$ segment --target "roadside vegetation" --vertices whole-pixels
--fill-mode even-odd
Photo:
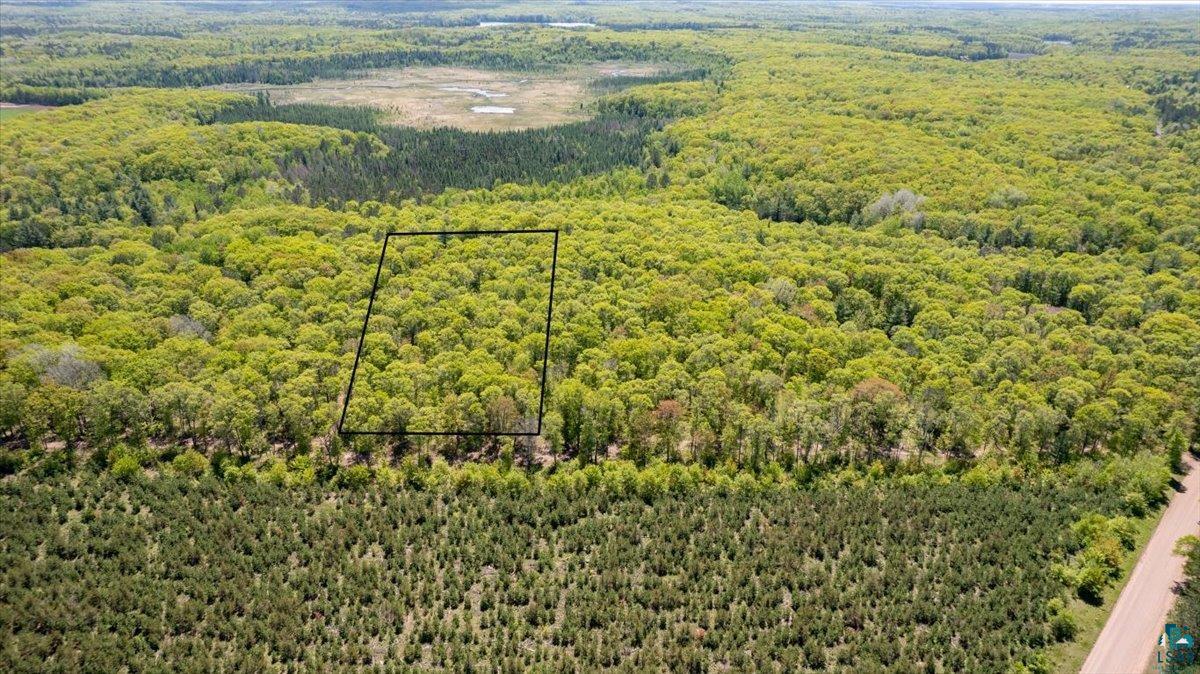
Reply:
[[[1200,537],[1190,536],[1178,540],[1175,552],[1186,557],[1184,572],[1185,579],[1177,589],[1178,598],[1169,620],[1178,625],[1186,626],[1193,639],[1193,646],[1189,653],[1180,654],[1179,659],[1169,664],[1175,668],[1168,670],[1175,674],[1193,674],[1200,670],[1200,659],[1197,655],[1195,640],[1196,625],[1200,625]]]

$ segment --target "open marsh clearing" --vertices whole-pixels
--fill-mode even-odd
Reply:
[[[0,122],[21,115],[49,108],[50,106],[34,104],[19,104],[0,101]]]
[[[371,106],[384,111],[386,122],[423,128],[451,126],[469,130],[508,130],[541,127],[582,120],[589,116],[587,105],[596,95],[588,86],[589,81],[606,77],[655,74],[662,70],[654,65],[609,62],[569,68],[549,73],[496,71],[457,67],[417,67],[366,71],[356,78],[319,80],[295,85],[237,84],[221,86],[225,90],[247,92],[266,92],[275,104],[312,103]]]

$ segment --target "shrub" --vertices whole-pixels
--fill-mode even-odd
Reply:
[[[524,471],[518,470],[514,470],[506,473],[501,477],[501,483],[504,493],[510,496],[519,497],[524,494],[528,494],[531,490],[531,483]]]
[[[338,471],[337,476],[337,482],[341,486],[353,489],[362,488],[371,482],[371,472],[369,468],[363,465],[353,465]]]
[[[990,487],[1002,483],[1013,481],[1019,477],[1016,468],[1010,465],[1003,464],[992,458],[990,458],[979,462],[963,473],[960,479],[966,485],[976,487]]]
[[[1136,524],[1131,519],[1123,516],[1108,518],[1093,512],[1076,522],[1071,527],[1073,537],[1078,548],[1092,548],[1104,541],[1116,541],[1118,548],[1132,549],[1134,542]]]
[[[1132,550],[1135,542],[1136,526],[1133,520],[1127,517],[1118,516],[1110,519],[1108,524],[1109,530],[1121,543],[1122,547],[1128,550]]]
[[[312,458],[307,455],[299,455],[292,458],[289,463],[290,479],[292,484],[301,485],[310,485],[316,482],[317,476],[316,467]]]
[[[1177,474],[1182,473],[1184,468],[1183,459],[1183,454],[1188,444],[1186,436],[1180,429],[1176,428],[1169,435],[1166,441],[1168,462],[1171,471]]]
[[[172,466],[175,471],[182,475],[198,476],[203,474],[209,467],[209,461],[204,455],[194,449],[190,449],[176,456],[172,461]]]
[[[1047,654],[1043,652],[1037,652],[1028,658],[1023,667],[1018,667],[1015,671],[1023,671],[1032,674],[1049,674],[1055,670]]]
[[[1053,638],[1057,641],[1070,641],[1076,636],[1078,629],[1078,624],[1075,616],[1071,613],[1064,610],[1052,616],[1050,622],[1050,628]]]
[[[141,473],[141,466],[138,460],[132,456],[126,455],[119,458],[113,463],[110,470],[113,476],[121,480],[126,481],[133,479]]]
[[[1118,575],[1123,557],[1122,549],[1120,543],[1115,537],[1105,535],[1097,540],[1085,550],[1083,558],[1087,561],[1095,560],[1101,566],[1106,569],[1111,577]]]
[[[649,469],[639,472],[631,462],[622,460],[605,462],[604,466],[603,481],[605,490],[615,495],[622,496],[630,494],[640,490],[639,481],[646,478],[649,473]]]
[[[106,454],[107,461],[107,465],[111,466],[115,466],[117,462],[124,458],[129,458],[135,461],[140,466],[146,464],[148,457],[146,452],[139,448],[120,442],[112,446]]]
[[[24,456],[21,452],[8,450],[0,450],[0,477],[15,474],[24,464]]]
[[[43,459],[30,469],[32,476],[39,479],[45,479],[68,472],[74,467],[74,455],[66,451],[54,451],[45,456]]]
[[[1148,513],[1149,507],[1146,497],[1141,491],[1131,491],[1125,493],[1122,498],[1122,505],[1124,511],[1135,517],[1143,517]]]
[[[1049,626],[1052,637],[1055,641],[1068,641],[1074,638],[1078,629],[1076,617],[1066,609],[1065,603],[1060,597],[1055,597],[1047,602],[1047,611],[1049,615]]]
[[[1175,553],[1185,556],[1184,578],[1179,588],[1179,595],[1172,616],[1175,623],[1194,626],[1200,623],[1200,538],[1193,535],[1182,537],[1176,544]]]
[[[224,462],[224,469],[222,477],[228,482],[233,483],[252,483],[257,481],[258,477],[257,472],[252,465],[248,464],[239,466],[231,462]]]
[[[401,484],[403,479],[403,474],[399,471],[388,466],[382,466],[376,469],[375,474],[376,481],[380,486],[388,488],[393,488]]]
[[[1103,592],[1110,580],[1110,570],[1095,562],[1084,563],[1077,576],[1077,591],[1080,598],[1089,603],[1095,605],[1101,603],[1103,596]]]
[[[1127,491],[1140,493],[1147,504],[1157,504],[1164,501],[1172,476],[1162,457],[1146,454],[1131,457],[1114,457],[1106,463],[1097,482],[1100,486],[1123,485]],[[1131,505],[1137,507],[1140,502],[1131,503],[1127,502],[1127,507]]]
[[[1077,551],[1072,560],[1072,567],[1068,570],[1059,569],[1055,572],[1071,585],[1075,586],[1080,597],[1092,604],[1101,601],[1103,591],[1112,579],[1120,574],[1125,548],[1132,548],[1134,540],[1134,525],[1128,518],[1122,517],[1107,518],[1093,512],[1071,525],[1072,541]]]
[[[258,475],[259,479],[263,482],[277,486],[287,486],[290,482],[286,463],[281,459],[277,458],[271,462],[267,470]]]
[[[426,487],[426,472],[419,464],[417,457],[411,455],[403,458],[400,463],[397,469],[398,477],[398,486],[409,489],[422,490]],[[308,457],[296,457],[299,459]]]
[[[734,486],[737,491],[744,494],[748,494],[757,493],[763,491],[763,486],[752,474],[742,472],[738,474],[734,481]]]
[[[638,495],[647,502],[652,501],[661,495],[666,492],[666,483],[656,471],[644,471],[636,476],[636,487]]]
[[[1053,579],[1065,586],[1069,588],[1077,588],[1079,583],[1078,576],[1078,570],[1068,564],[1056,562],[1051,564],[1050,569],[1050,574]]]

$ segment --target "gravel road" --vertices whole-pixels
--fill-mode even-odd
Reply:
[[[1081,670],[1081,674],[1140,674],[1148,670],[1156,644],[1174,600],[1173,586],[1183,578],[1184,557],[1172,554],[1177,539],[1189,534],[1200,534],[1200,462],[1190,455],[1185,455],[1185,463],[1189,472],[1182,478],[1183,490],[1174,494],[1158,525]]]

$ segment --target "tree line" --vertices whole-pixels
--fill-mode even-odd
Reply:
[[[581,122],[518,131],[474,132],[448,128],[425,130],[379,123],[377,112],[369,108],[308,104],[274,105],[261,93],[253,103],[241,103],[224,108],[207,121],[224,124],[258,120],[317,125],[366,132],[383,142],[389,151],[383,154],[374,140],[363,138],[347,152],[326,153],[299,149],[279,158],[280,175],[305,188],[296,198],[336,206],[352,200],[396,203],[426,194],[437,194],[450,187],[467,189],[490,187],[498,183],[567,182],[581,176],[641,163],[648,135],[661,129],[665,120],[606,113]]]
[[[363,111],[279,106],[219,92],[134,91],[13,120],[3,128],[0,230],[7,246],[3,308],[5,435],[13,444],[72,450],[167,441],[259,459],[319,450],[333,463],[350,450],[361,463],[379,463],[419,450],[460,458],[497,449],[450,438],[417,446],[364,441],[346,445],[330,433],[344,393],[383,232],[438,227],[558,228],[564,232],[560,304],[552,338],[545,444],[520,448],[537,460],[665,457],[705,463],[866,462],[883,457],[1009,453],[1036,463],[1151,447],[1175,451],[1196,441],[1198,283],[1193,191],[1172,188],[1196,176],[1185,158],[1194,130],[1155,139],[1148,93],[1122,86],[1124,67],[1090,53],[1001,64],[937,61],[771,34],[753,45],[715,34],[704,38],[742,61],[721,81],[665,82],[619,91],[601,108],[647,118],[616,122],[596,157],[633,156],[622,129],[647,129],[637,166],[556,182],[449,192],[414,204],[355,199],[336,173],[393,154]],[[493,350],[506,357],[471,381],[469,352],[451,351],[437,377],[441,413],[470,419],[510,413],[507,404],[474,392],[531,382],[527,360],[511,344]],[[460,141],[506,150],[554,174],[565,131],[487,137],[394,131],[416,156],[448,157]],[[375,339],[386,354],[410,348],[414,334],[399,323]],[[338,213],[314,206],[305,172],[320,173]],[[419,169],[414,178],[436,184],[479,179],[477,173]],[[218,121],[231,107],[279,120]],[[1122,124],[1132,125],[1131,154],[1113,150]],[[1171,72],[1169,53],[1148,55],[1152,67]],[[1006,83],[1002,94],[981,85],[981,72]],[[947,81],[962,86],[953,100],[937,94]],[[674,120],[651,133],[665,110]],[[453,345],[445,333],[432,346]]]
[[[335,497],[312,483],[282,490],[267,483],[223,483],[180,475],[148,480],[6,480],[0,488],[0,517],[6,534],[0,549],[10,640],[0,659],[13,672],[50,660],[80,669],[147,666],[357,668],[396,663],[415,668],[605,669],[621,666],[679,669],[729,668],[846,671],[910,667],[953,671],[1006,672],[1016,664],[1043,671],[1047,664],[1038,650],[1065,637],[1057,618],[1064,592],[1046,562],[1070,549],[1062,531],[1088,507],[1109,515],[1120,512],[1118,485],[1098,492],[1043,483],[834,486],[805,493],[738,491],[717,500],[686,492],[644,499],[600,490],[504,491],[409,489],[345,490]]]
[[[233,38],[241,48],[230,48],[226,36],[200,32],[178,39],[143,40],[135,50],[132,43],[114,46],[110,40],[81,35],[61,36],[34,36],[15,43],[6,84],[34,87],[73,88],[145,86],[152,87],[200,87],[231,83],[291,84],[376,68],[447,65],[470,66],[501,70],[534,70],[566,64],[611,61],[639,61],[697,67],[729,62],[717,52],[688,41],[662,42],[642,36],[621,40],[605,39],[578,33],[462,30],[454,32],[425,28],[409,28],[387,31],[358,31],[346,28],[323,28],[297,33],[285,26],[263,26],[259,36]],[[60,65],[55,51],[77,54],[70,65]]]

